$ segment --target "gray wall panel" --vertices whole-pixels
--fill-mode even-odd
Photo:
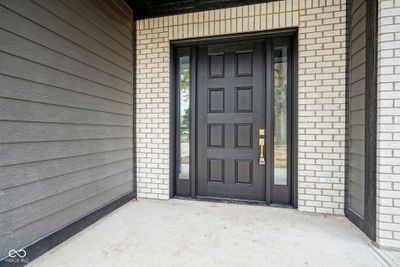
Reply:
[[[65,55],[74,59],[101,70],[105,73],[109,73],[128,81],[130,80],[131,72],[103,58],[84,47],[77,44],[62,36],[58,32],[53,32],[36,23],[21,16],[17,16],[14,12],[5,8],[0,5],[0,16],[3,20],[0,20],[0,26],[1,28],[16,34],[24,38],[49,48],[54,51],[60,51]]]
[[[364,217],[364,206],[365,170],[365,105],[366,53],[366,2],[363,0],[353,0],[351,9],[350,50],[350,64],[349,113],[350,117],[349,124],[349,150],[348,193],[349,199],[348,204],[351,209],[361,217]]]
[[[1,166],[13,165],[46,160],[69,157],[88,154],[119,150],[132,147],[132,138],[122,138],[120,139],[111,139],[89,140],[67,141],[58,141],[36,142],[22,143],[0,144],[0,158]]]
[[[16,247],[22,247],[26,245],[26,240],[37,240],[48,234],[50,229],[58,229],[59,226],[71,221],[77,214],[82,214],[81,218],[98,208],[118,198],[126,192],[126,188],[131,187],[131,181],[120,184],[116,184],[114,187],[101,191],[96,195],[82,201],[74,205],[33,222],[28,225],[18,229],[18,231],[8,232],[1,236],[2,243],[11,244]],[[44,224],[48,227],[43,227]]]
[[[125,46],[121,44],[118,40],[112,38],[90,22],[78,13],[71,9],[60,0],[54,0],[50,1],[46,0],[32,0],[36,3],[61,19],[68,22],[71,25],[77,28],[96,41],[100,40],[103,45],[114,52],[130,61],[131,57],[131,44],[129,43]]]
[[[90,81],[86,79],[71,75],[67,73],[21,58],[2,52],[0,52],[0,62],[3,62],[0,66],[0,73],[19,78],[49,85],[63,88],[98,96],[104,98],[130,104],[131,102],[130,93],[98,84]]]
[[[111,2],[116,3],[116,5],[110,6],[109,4],[110,0],[89,0],[87,1],[82,1],[86,4],[90,6],[93,11],[97,13],[97,15],[103,19],[109,24],[127,36],[130,36],[132,29],[132,25],[129,24],[128,21],[131,14],[126,13],[126,5],[120,5],[121,1],[117,0],[115,1],[111,0]],[[102,10],[108,10],[107,15]]]
[[[366,33],[365,32],[360,35],[356,37],[353,34],[352,37],[351,43],[352,47],[352,54],[359,51],[364,48],[365,48]]]
[[[7,166],[8,167],[1,167],[1,174],[5,179],[0,179],[0,189],[5,189],[39,181],[62,175],[68,174],[91,168],[95,168],[104,165],[123,160],[132,158],[132,153],[131,149],[124,149],[122,150],[96,153],[65,158],[40,161],[23,164]]]
[[[103,112],[53,105],[39,103],[12,99],[0,98],[0,120],[19,121],[53,122],[60,123],[82,124],[101,125],[131,126],[132,124],[131,115],[125,115]]]
[[[111,62],[124,68],[129,71],[131,71],[132,67],[130,58],[122,56],[115,51],[105,46],[100,40],[96,40],[92,38],[87,34],[72,26],[69,21],[65,21],[45,9],[31,0],[30,1],[12,0],[1,0],[2,5],[12,10],[18,14],[54,32],[55,32],[77,44],[84,47],[93,52],[101,56]]]
[[[77,187],[35,202],[30,203],[23,208],[11,209],[3,213],[5,215],[0,217],[0,225],[2,225],[2,229],[5,233],[14,231],[22,227],[26,227],[30,223],[50,215],[95,195],[107,189],[119,184],[130,181],[130,178],[132,174],[131,170],[123,170],[122,172],[96,180],[96,181]]]
[[[126,47],[131,47],[130,28],[126,35],[120,31],[120,27],[114,27],[111,23],[106,21],[107,18],[104,18],[100,15],[95,12],[93,7],[91,8],[88,7],[88,1],[63,0],[62,1],[63,3],[82,16],[107,34],[111,37],[118,41]]]
[[[34,184],[26,184],[6,190],[0,201],[0,212],[4,212],[8,210],[14,209],[33,202],[47,198],[54,195],[66,192],[68,190],[79,187],[116,174],[116,172],[123,171],[127,171],[132,169],[132,159],[127,159],[125,160],[116,162],[83,170],[76,172],[58,176],[48,179],[42,180]],[[34,193],[32,195],[32,188],[35,188]]]
[[[0,29],[0,35],[3,36],[5,41],[0,42],[0,50],[10,54],[22,57],[36,63],[59,70],[78,77],[115,89],[124,91],[129,93],[132,86],[132,83],[123,80],[86,65],[74,59],[70,59],[61,53],[49,50],[48,48],[25,39],[7,31]]]
[[[33,122],[0,121],[0,136],[2,136],[2,142],[5,143],[32,142],[57,141],[62,140],[78,140],[99,139],[132,138],[132,129],[129,125],[124,127],[120,126],[85,125],[61,124],[43,123]]]
[[[107,1],[53,0],[0,0],[0,108],[0,259],[11,249],[19,249],[59,229],[133,190],[133,156],[132,131],[133,121],[132,92],[132,37],[131,12],[121,0]]]
[[[0,97],[25,100],[33,102],[36,102],[61,106],[73,107],[97,111],[102,111],[119,114],[130,115],[132,111],[132,106],[129,104],[118,102],[91,95],[46,85],[0,74],[0,93]]]

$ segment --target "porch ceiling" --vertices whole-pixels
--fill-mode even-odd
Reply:
[[[233,7],[243,5],[262,3],[276,1],[278,0],[233,0],[125,0],[126,3],[132,8],[133,12],[134,19],[142,19],[146,18],[180,14],[185,13],[209,10],[223,8]]]

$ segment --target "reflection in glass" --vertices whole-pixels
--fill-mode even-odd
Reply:
[[[179,149],[179,179],[189,179],[189,160],[190,162],[189,130],[190,122],[189,124],[190,112],[190,60],[189,56],[183,56],[179,58],[179,111]]]
[[[273,54],[274,60],[273,64],[274,74],[274,146],[274,185],[287,185],[287,176],[288,164],[287,158],[288,154],[287,149],[287,108],[288,108],[287,101],[288,96],[287,91],[287,47],[274,48]]]

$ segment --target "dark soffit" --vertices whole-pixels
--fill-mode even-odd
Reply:
[[[133,15],[134,19],[142,19],[147,18],[181,14],[185,13],[203,11],[216,9],[233,7],[252,4],[264,3],[269,2],[276,1],[278,0],[263,0],[265,1],[257,0],[163,0],[124,0],[130,6],[133,11]]]

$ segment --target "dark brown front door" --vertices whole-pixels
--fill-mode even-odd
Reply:
[[[176,155],[176,194],[184,196],[222,198],[263,201],[268,204],[276,203],[283,204],[293,204],[292,180],[294,175],[292,147],[295,136],[295,131],[292,125],[293,107],[292,73],[294,69],[291,60],[292,55],[291,38],[283,37],[208,43],[197,44],[192,46],[180,47],[176,50],[176,85]]]
[[[198,153],[198,195],[204,196],[259,200],[265,200],[265,190],[266,177],[265,164],[260,165],[261,148],[259,144],[259,138],[264,138],[265,134],[259,135],[265,128],[266,115],[265,44],[262,40],[246,42],[226,43],[200,46],[198,52],[198,122],[199,128],[197,141]]]

